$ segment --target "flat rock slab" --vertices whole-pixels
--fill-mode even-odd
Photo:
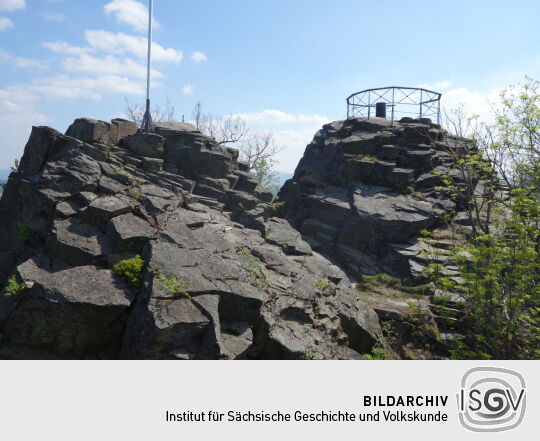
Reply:
[[[113,218],[107,225],[107,236],[112,246],[113,252],[126,252],[130,251],[140,253],[147,242],[156,234],[156,230],[150,226],[147,222],[131,214],[126,214]]]
[[[406,241],[409,237],[423,229],[428,228],[434,220],[435,214],[431,203],[415,199],[414,197],[400,195],[377,188],[365,186],[359,186],[354,194],[354,207],[356,212],[357,220],[352,219],[349,223],[346,234],[351,234],[354,241],[367,242],[371,241],[398,242]],[[348,240],[344,234],[343,240]]]
[[[109,220],[117,216],[131,212],[131,207],[121,200],[114,196],[105,196],[95,199],[85,211],[85,216],[87,220],[102,228],[106,225]]]
[[[55,233],[47,242],[47,247],[51,255],[63,262],[70,264],[74,262],[81,264],[91,264],[96,263],[107,253],[108,248],[104,234],[96,227],[86,223],[81,219],[73,217],[63,221],[56,221],[54,225]]]
[[[283,219],[277,218],[272,218],[268,222],[266,230],[266,239],[269,243],[277,245],[282,248],[286,254],[305,255],[311,255],[312,251],[310,247],[301,237],[300,233],[290,226],[289,222]]]

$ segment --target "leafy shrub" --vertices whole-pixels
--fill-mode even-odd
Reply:
[[[129,287],[135,291],[139,291],[142,281],[142,276],[145,264],[145,262],[140,255],[136,255],[136,256],[130,259],[123,260],[118,262],[113,268],[114,274],[121,277],[125,279]]]
[[[409,306],[409,314],[407,317],[407,322],[413,326],[414,330],[419,336],[423,336],[429,333],[431,318],[428,310],[425,309],[420,302],[408,302]]]
[[[11,296],[15,295],[20,292],[26,288],[26,285],[24,281],[22,282],[18,282],[17,278],[14,274],[12,276],[8,278],[6,287],[5,288],[5,296]]]
[[[480,351],[476,351],[472,349],[464,342],[458,339],[454,339],[451,343],[452,347],[449,351],[451,359],[456,360],[489,360],[493,358],[490,354]]]
[[[370,353],[362,354],[366,360],[394,360],[394,358],[385,348],[380,345],[375,345],[372,349]]]

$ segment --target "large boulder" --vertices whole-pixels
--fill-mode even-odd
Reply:
[[[159,159],[163,157],[165,138],[155,133],[139,133],[126,137],[122,141],[122,146],[126,147],[130,151],[135,155],[140,156]]]
[[[111,124],[103,121],[99,121],[91,118],[81,118],[74,121],[74,123],[70,126],[66,132],[66,135],[80,140],[81,141],[91,144],[95,143],[104,144],[112,144],[116,139],[115,135],[111,133]]]

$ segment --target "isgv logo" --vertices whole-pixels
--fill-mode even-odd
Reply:
[[[526,386],[523,376],[517,372],[505,368],[477,367],[469,370],[462,379],[460,392],[457,396],[460,423],[467,429],[476,432],[500,432],[513,429],[520,425],[524,418],[526,407]]]

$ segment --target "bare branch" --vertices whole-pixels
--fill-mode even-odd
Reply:
[[[176,110],[167,96],[164,110],[162,111],[159,105],[155,105],[151,110],[151,114],[153,122],[171,122],[175,121],[175,116]],[[145,106],[141,104],[130,102],[125,96],[125,113],[128,118],[140,126],[142,122],[145,112]]]

